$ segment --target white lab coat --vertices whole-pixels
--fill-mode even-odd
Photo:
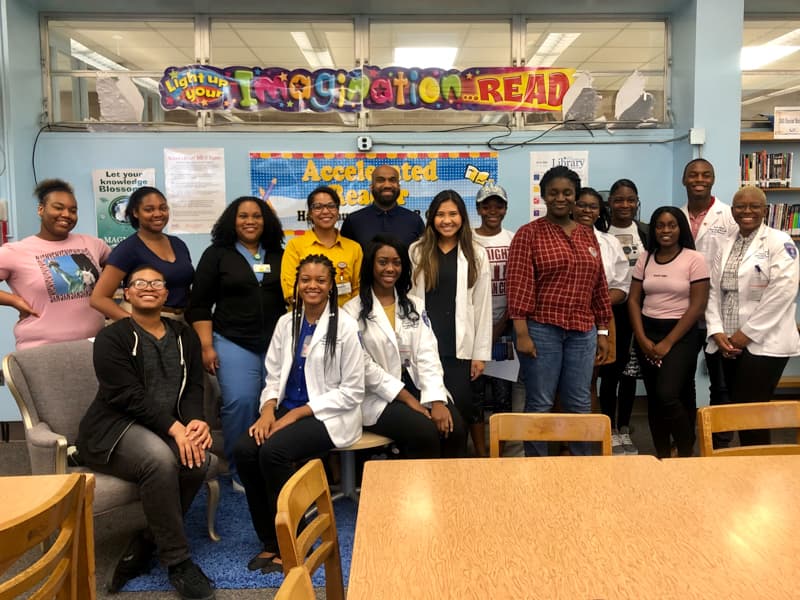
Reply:
[[[707,265],[711,265],[714,259],[721,249],[730,238],[735,236],[739,231],[738,226],[732,216],[730,206],[715,198],[714,203],[702,222],[695,240],[695,249],[703,255]],[[681,209],[689,220],[688,202]]]
[[[362,434],[360,406],[364,395],[364,356],[358,333],[358,327],[353,319],[342,311],[339,312],[336,350],[332,361],[325,354],[325,343],[329,319],[329,307],[326,306],[313,334],[309,347],[304,370],[309,399],[308,404],[316,418],[323,422],[334,445],[339,448],[348,446],[358,440]],[[270,399],[278,399],[279,406],[283,400],[293,360],[292,327],[292,313],[287,313],[278,320],[266,357],[267,383],[261,395],[259,410]]]
[[[492,333],[492,313],[491,276],[486,250],[477,243],[473,243],[474,253],[476,259],[478,276],[472,288],[467,288],[468,266],[467,259],[458,247],[457,268],[456,311],[455,315],[456,333],[456,358],[464,360],[478,360],[487,361],[491,360]],[[415,242],[408,249],[413,268],[411,294],[420,299],[421,305],[418,309],[424,309],[425,287],[424,274],[420,271],[417,278],[418,266],[423,258],[419,257],[419,242]]]
[[[417,319],[401,318],[399,304],[395,292],[395,328],[393,329],[379,301],[373,292],[373,309],[366,323],[358,318],[362,305],[360,297],[352,298],[343,308],[357,321],[365,351],[365,396],[361,407],[364,426],[374,425],[387,405],[395,399],[404,386],[401,380],[403,361],[407,360],[406,369],[411,379],[420,392],[420,402],[429,408],[434,401],[450,402],[449,396],[443,382],[443,372],[438,353],[437,341],[419,298],[409,296],[419,315]]]
[[[618,238],[611,234],[600,231],[595,228],[593,230],[600,246],[602,260],[609,290],[616,289],[623,291],[627,297],[630,287],[632,270],[627,257]]]
[[[742,259],[738,272],[739,314],[740,330],[753,341],[746,348],[754,355],[782,357],[800,355],[800,340],[795,321],[796,299],[800,277],[796,247],[790,236],[783,232],[762,224]],[[711,266],[710,293],[705,316],[707,322],[708,338],[707,352],[714,353],[718,348],[712,337],[715,333],[724,333],[721,311],[722,294],[720,287],[722,274],[736,238],[734,237],[725,244]]]

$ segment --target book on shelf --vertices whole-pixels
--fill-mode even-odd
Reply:
[[[741,154],[740,165],[740,186],[755,186],[769,189],[774,188],[787,188],[791,187],[793,159],[793,152],[768,153],[765,149],[761,151]]]
[[[767,206],[767,213],[765,221],[767,225],[776,229],[780,229],[793,236],[800,236],[800,203],[791,204],[785,203],[769,203]]]

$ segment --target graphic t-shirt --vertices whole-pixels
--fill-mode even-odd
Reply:
[[[638,260],[639,256],[645,252],[645,248],[639,236],[637,224],[632,222],[628,227],[624,228],[616,227],[612,225],[608,227],[608,233],[613,235],[619,240],[628,259],[630,266],[634,266]]]
[[[29,316],[17,322],[14,328],[17,350],[56,342],[82,339],[95,336],[105,323],[102,314],[90,307],[89,299],[101,269],[110,253],[108,245],[98,238],[81,234],[70,234],[65,241],[49,241],[33,236],[0,247],[0,280],[6,281],[13,292],[23,298],[39,316]]]
[[[493,236],[483,236],[473,230],[473,240],[486,249],[490,267],[491,277],[492,305],[492,318],[495,323],[503,316],[507,307],[507,299],[505,287],[506,277],[506,266],[508,258],[508,252],[514,233],[503,228],[499,233]]]

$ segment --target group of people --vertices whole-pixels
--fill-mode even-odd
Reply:
[[[510,338],[519,361],[527,412],[550,412],[557,401],[564,412],[591,412],[591,392],[599,376],[601,410],[613,420],[615,453],[636,453],[629,427],[637,376],[645,380],[650,430],[659,457],[691,455],[694,443],[695,371],[698,352],[704,344],[713,404],[769,399],[789,357],[800,353],[794,310],[798,279],[797,250],[789,235],[765,226],[766,198],[758,188],[742,188],[729,206],[711,195],[715,172],[707,160],[692,160],[682,174],[688,201],[682,209],[665,206],[655,210],[647,226],[636,220],[640,203],[635,183],[625,178],[612,184],[607,202],[567,167],[552,167],[539,181],[548,214],[513,233],[502,226],[509,202],[504,187],[488,181],[475,196],[480,225],[472,229],[463,197],[449,189],[433,197],[424,219],[399,204],[399,172],[385,164],[371,173],[372,204],[349,215],[339,230],[341,200],[333,187],[318,187],[307,196],[310,230],[285,244],[280,219],[263,199],[247,196],[231,201],[214,225],[210,245],[194,268],[185,243],[163,232],[170,218],[167,200],[157,188],[143,187],[132,193],[125,213],[136,232],[112,250],[98,239],[70,233],[77,222],[77,205],[70,185],[51,179],[36,187],[42,227],[37,235],[0,247],[0,280],[7,280],[13,293],[0,292],[0,303],[18,309],[17,348],[96,335],[94,362],[100,390],[82,422],[77,442],[80,458],[92,468],[138,483],[149,528],[133,538],[113,575],[112,591],[146,569],[156,550],[182,598],[213,598],[213,585],[191,559],[181,520],[205,476],[212,439],[203,411],[204,372],[218,377],[224,446],[235,488],[244,490],[261,549],[246,566],[266,572],[282,569],[274,525],[277,496],[298,462],[356,442],[363,428],[392,438],[404,458],[464,457],[470,436],[476,455],[486,455],[483,410],[488,393],[496,410],[510,411],[512,382],[483,374],[489,361],[507,359]],[[525,443],[526,456],[547,454],[547,444]],[[762,432],[743,432],[741,444],[764,443]],[[573,443],[572,454],[589,454],[589,444]],[[120,284],[125,292],[121,303],[113,298]],[[723,434],[714,443],[731,443]]]

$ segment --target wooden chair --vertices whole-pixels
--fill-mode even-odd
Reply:
[[[276,529],[284,573],[288,575],[293,568],[304,565],[312,575],[320,566],[325,565],[326,589],[326,599],[331,600],[344,600],[344,589],[339,546],[331,496],[324,468],[320,459],[314,459],[303,466],[289,479],[280,492],[277,502]],[[316,508],[316,513],[313,518],[307,520],[302,531],[298,535],[298,527],[310,508]],[[320,544],[309,554],[310,549],[320,539]]]
[[[0,574],[32,548],[47,542],[55,534],[54,541],[39,559],[16,575],[0,584],[0,600],[12,600],[28,593],[26,597],[32,600],[57,598],[61,600],[78,600],[77,568],[79,559],[80,526],[86,488],[86,475],[72,474],[56,495],[4,527],[0,531]]]
[[[602,443],[602,456],[612,456],[610,420],[606,415],[598,414],[536,413],[498,413],[492,415],[489,422],[490,436],[490,457],[496,458],[500,456],[499,446],[501,441],[545,441],[549,442],[560,441],[593,441]]]
[[[275,597],[275,600],[314,600],[316,598],[311,579],[307,569],[303,566],[292,568],[286,576]]]
[[[772,402],[750,403],[708,406],[698,409],[697,422],[699,432],[701,456],[728,456],[786,454],[800,454],[800,429],[797,433],[796,444],[780,444],[745,446],[713,449],[712,436],[714,432],[747,430],[754,429],[800,428],[800,407],[800,401],[774,401]]]

